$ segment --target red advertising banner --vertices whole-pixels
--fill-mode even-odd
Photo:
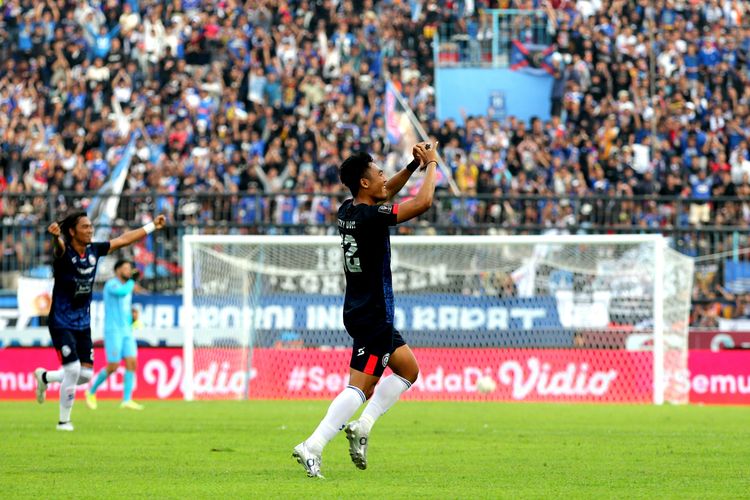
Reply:
[[[59,368],[60,362],[53,348],[0,348],[0,400],[17,399],[33,399],[35,395],[34,370],[38,367],[43,367],[51,370]],[[179,387],[182,374],[182,348],[155,348],[153,349],[140,349],[138,354],[139,366],[134,399],[182,398],[182,393]],[[122,398],[124,366],[119,368],[98,390],[97,395],[103,399]],[[104,352],[103,348],[95,348],[94,355],[96,372],[103,368]],[[47,399],[58,399],[59,391],[59,383],[53,383],[48,386]],[[82,385],[77,388],[81,395],[88,385]]]
[[[650,403],[652,399],[652,358],[650,353],[619,350],[576,350],[417,348],[415,352],[421,368],[420,378],[403,398],[415,400],[462,400]],[[294,349],[257,349],[252,352],[249,396],[253,398],[284,399],[331,399],[347,384],[350,350]],[[750,351],[691,351],[689,361],[691,374],[690,387],[690,402],[729,404],[750,404]],[[202,399],[241,398],[246,384],[246,352],[238,349],[197,349],[195,358],[194,389],[196,397]],[[135,394],[136,399],[182,399],[183,351],[178,348],[148,348],[139,351],[139,371]],[[10,348],[0,350],[0,400],[33,399],[35,386],[33,370],[40,365],[52,369],[58,366],[56,354],[50,348]],[[100,398],[120,398],[122,391],[122,368],[99,389]],[[489,376],[496,384],[494,392],[480,393],[477,389],[477,380]],[[57,399],[58,384],[50,384],[48,398]],[[95,359],[104,360],[102,349],[95,349]]]
[[[689,363],[691,374],[691,384],[690,401],[694,403],[721,404],[750,404],[750,350],[726,351],[713,352],[706,350],[690,350]]]
[[[650,353],[607,350],[455,349],[423,348],[414,350],[421,367],[420,379],[403,398],[421,400],[575,401],[597,402],[651,402],[651,357]],[[252,352],[249,395],[253,398],[330,399],[345,387],[348,377],[349,350],[302,349],[298,350],[257,349]],[[195,356],[194,390],[196,397],[204,399],[241,397],[246,382],[245,351],[232,349],[197,349]],[[140,349],[138,380],[134,397],[141,399],[182,398],[183,359],[181,349],[169,348]],[[33,397],[34,382],[33,371],[38,365],[56,369],[58,362],[53,350],[41,348],[12,348],[0,351],[0,399],[28,399]],[[119,398],[122,388],[122,372],[117,372],[97,392],[103,398]],[[490,393],[478,393],[477,380],[490,376],[498,388]],[[50,384],[49,397],[56,398],[57,384]],[[97,348],[94,359],[103,359],[103,353]]]
[[[403,397],[414,400],[478,400],[525,401],[650,402],[652,398],[651,353],[598,350],[570,350],[423,348],[414,349],[421,371],[419,379]],[[258,372],[251,389],[251,395],[263,398],[331,398],[344,388],[347,378],[350,351],[291,351],[269,350],[254,356],[254,365]],[[487,376],[493,379],[497,387],[494,392],[482,394],[477,391],[477,380]]]

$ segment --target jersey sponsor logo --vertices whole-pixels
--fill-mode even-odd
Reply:
[[[88,267],[90,268],[82,268],[84,269],[79,268],[78,270],[79,274],[85,274],[83,275],[90,274],[94,271],[95,268],[93,267]]]
[[[84,295],[88,295],[92,293],[93,289],[93,278],[86,278],[84,279],[74,279],[75,287],[74,292],[74,296]]]
[[[378,211],[385,214],[389,214],[393,213],[393,205],[381,205],[378,207]]]
[[[384,367],[387,367],[389,361],[390,355],[391,354],[387,353],[383,356],[382,362],[382,366]]]

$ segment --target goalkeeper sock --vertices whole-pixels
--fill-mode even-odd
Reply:
[[[106,368],[99,371],[93,384],[89,390],[90,394],[95,394],[99,386],[108,378],[108,374]]]
[[[405,392],[411,387],[411,383],[407,380],[394,374],[382,380],[375,390],[373,396],[360,417],[359,421],[362,425],[364,432],[368,434],[376,420],[390,409],[398,400],[401,394]]]
[[[45,371],[42,376],[43,381],[48,384],[54,382],[58,382],[62,381],[64,372],[63,368],[55,371]]]
[[[311,452],[320,455],[325,446],[344,426],[357,410],[366,400],[364,393],[358,388],[351,386],[347,386],[332,402],[325,416],[318,426],[308,439],[304,443]]]
[[[135,373],[127,369],[124,375],[123,394],[123,402],[130,401],[132,398],[132,394],[134,389],[135,379]]]
[[[70,421],[70,416],[74,402],[77,382],[80,374],[81,367],[80,363],[77,359],[76,361],[63,365],[63,377],[60,385],[59,418],[59,422],[64,423]]]

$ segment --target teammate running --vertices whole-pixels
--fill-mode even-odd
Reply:
[[[99,387],[119,366],[120,362],[124,360],[126,369],[123,382],[123,398],[120,407],[135,410],[142,410],[143,406],[133,401],[132,396],[136,380],[137,358],[137,345],[133,334],[132,297],[133,292],[138,286],[135,280],[131,262],[126,260],[119,260],[114,267],[115,276],[106,282],[103,293],[105,319],[104,332],[104,344],[107,362],[107,366],[100,371],[90,389],[85,392],[87,406],[94,411],[97,407],[96,391]]]
[[[399,397],[417,380],[419,369],[414,355],[394,325],[394,307],[391,277],[389,227],[419,216],[431,207],[435,187],[437,160],[436,145],[421,143],[413,148],[415,160],[389,180],[368,153],[358,153],[346,159],[340,167],[340,179],[351,191],[353,198],[345,201],[338,210],[338,225],[342,240],[346,286],[343,315],[345,328],[353,340],[349,384],[332,402],[326,415],[309,438],[294,448],[293,455],[311,477],[321,477],[321,455],[326,444],[345,426],[352,461],[360,470],[367,467],[366,453],[370,431],[376,420],[398,401]],[[400,204],[387,204],[401,189],[420,163],[427,169],[424,181],[415,198]],[[373,396],[358,420],[345,425],[362,404]],[[386,367],[391,368],[394,374],[386,378],[375,388]]]
[[[95,276],[99,258],[134,243],[152,232],[165,226],[165,218],[162,214],[141,228],[129,231],[107,242],[92,242],[94,227],[84,211],[68,215],[60,224],[54,222],[48,228],[48,232],[54,236],[54,286],[49,321],[49,328],[52,341],[63,367],[52,372],[39,367],[35,371],[36,385],[36,399],[40,404],[44,402],[48,383],[60,382],[59,420],[56,429],[63,431],[74,431],[70,418],[75,396],[76,386],[88,383],[93,376],[93,351],[90,326],[90,306]]]

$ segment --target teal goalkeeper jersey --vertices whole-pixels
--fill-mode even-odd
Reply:
[[[135,283],[132,279],[122,283],[119,279],[115,277],[106,282],[103,295],[104,301],[105,323],[105,335],[119,334],[126,335],[132,333],[132,295]]]

